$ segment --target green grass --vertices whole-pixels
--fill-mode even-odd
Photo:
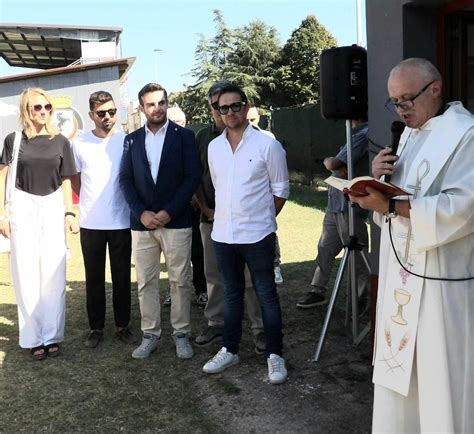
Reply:
[[[176,358],[172,342],[168,308],[162,308],[163,339],[158,351],[146,360],[131,359],[132,348],[115,340],[111,305],[110,275],[107,284],[108,308],[104,342],[94,350],[85,349],[82,344],[88,329],[85,305],[84,274],[78,236],[69,236],[69,245],[73,255],[68,264],[66,335],[62,354],[59,358],[36,362],[30,359],[28,351],[19,349],[17,315],[14,292],[11,286],[5,254],[0,258],[0,432],[31,432],[51,430],[58,432],[253,432],[369,431],[370,427],[371,397],[370,372],[370,344],[367,339],[357,348],[353,348],[344,327],[344,300],[339,301],[321,363],[315,366],[311,361],[324,315],[325,309],[302,311],[295,308],[295,303],[308,289],[326,202],[326,191],[318,192],[306,187],[292,186],[292,197],[278,218],[284,284],[279,289],[285,327],[285,348],[290,378],[285,385],[276,387],[266,381],[266,361],[254,354],[250,332],[245,327],[240,353],[241,363],[221,374],[209,377],[201,372],[202,365],[220,347],[196,348],[194,359],[182,361]],[[138,335],[140,318],[137,299],[135,277],[133,273],[131,329]],[[197,334],[205,323],[202,310],[193,305],[192,312],[193,333]],[[166,288],[166,274],[162,275],[163,293]]]

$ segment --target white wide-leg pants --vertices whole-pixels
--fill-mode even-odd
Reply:
[[[61,188],[48,196],[37,196],[15,189],[12,194],[10,205],[11,247],[10,265],[12,278],[17,300],[19,323],[19,343],[22,348],[31,348],[41,345],[62,342],[64,337],[65,310],[66,259],[65,224],[64,215],[65,209]]]

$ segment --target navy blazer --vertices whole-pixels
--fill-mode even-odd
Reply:
[[[192,210],[190,204],[191,199],[201,180],[201,164],[193,132],[170,121],[165,136],[156,185],[153,180],[148,162],[145,145],[145,127],[139,128],[125,137],[119,177],[119,183],[131,211],[130,220],[132,230],[148,230],[140,221],[141,213],[146,210],[156,212],[164,209],[172,217],[166,228],[184,228],[192,226]]]

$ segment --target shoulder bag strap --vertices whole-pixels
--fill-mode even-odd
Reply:
[[[7,177],[7,182],[5,198],[5,204],[8,205],[11,197],[12,192],[15,187],[16,179],[17,168],[19,149],[22,135],[20,131],[16,131],[14,141],[13,147],[12,160]]]

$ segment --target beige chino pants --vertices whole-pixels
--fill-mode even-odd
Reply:
[[[132,246],[135,263],[138,287],[138,294],[141,316],[141,328],[143,332],[161,336],[161,309],[159,289],[160,267],[160,257],[163,252],[168,271],[171,298],[170,319],[174,334],[179,332],[189,334],[191,330],[190,318],[191,314],[191,299],[193,292],[192,282],[191,257],[192,227],[188,228],[176,229],[159,228],[149,231],[132,231]]]

